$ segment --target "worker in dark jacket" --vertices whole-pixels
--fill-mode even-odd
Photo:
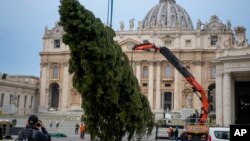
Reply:
[[[21,141],[26,140],[31,141],[35,140],[36,141],[51,141],[50,136],[46,129],[43,125],[41,121],[39,120],[38,119],[36,115],[31,115],[31,117],[30,115],[26,124],[26,127],[22,130],[20,131],[17,141]],[[41,130],[41,131],[39,130],[40,128]]]

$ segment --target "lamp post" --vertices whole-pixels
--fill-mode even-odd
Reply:
[[[108,5],[107,18],[107,25],[111,27],[112,29],[112,24],[113,10],[113,0],[108,0]]]

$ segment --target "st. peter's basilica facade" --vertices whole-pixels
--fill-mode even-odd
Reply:
[[[247,94],[238,94],[238,89],[244,87],[246,91],[250,91],[247,87],[250,83],[250,51],[245,34],[246,29],[240,26],[232,28],[230,21],[222,22],[216,15],[212,15],[208,21],[202,21],[198,20],[194,26],[188,13],[173,0],[160,0],[146,15],[142,21],[138,21],[138,25],[135,27],[134,18],[129,21],[129,29],[124,29],[124,23],[120,21],[120,28],[116,33],[115,39],[119,44],[130,60],[132,67],[140,85],[142,93],[147,96],[153,112],[158,119],[163,117],[165,112],[176,112],[181,114],[185,111],[201,110],[201,103],[199,99],[193,92],[192,87],[176,69],[158,52],[136,51],[132,51],[132,47],[136,44],[150,42],[160,47],[164,46],[169,48],[189,71],[193,74],[196,79],[204,88],[207,93],[210,103],[210,114],[216,115],[216,123],[220,125],[228,125],[231,123],[239,123],[244,118],[240,110],[244,104],[250,104],[250,99],[242,105],[241,97]],[[72,86],[72,75],[68,73],[69,64],[68,60],[70,56],[69,47],[62,43],[63,29],[57,24],[51,29],[45,28],[45,33],[43,39],[43,48],[40,53],[41,59],[41,67],[39,112],[57,111],[62,112],[81,111],[81,97]],[[236,96],[237,94],[242,96]]]

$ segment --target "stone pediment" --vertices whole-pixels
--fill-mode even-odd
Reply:
[[[130,42],[137,44],[141,44],[141,42],[135,40],[130,38],[129,38],[125,40],[124,40],[119,43],[120,46],[121,44],[121,46]]]
[[[178,36],[176,35],[163,35],[158,38],[165,39],[174,39]]]
[[[213,15],[210,19],[209,23],[204,24],[203,31],[210,31],[214,32],[218,31],[222,32],[221,31],[223,32],[228,30],[232,30],[229,28],[231,28],[229,22],[228,25],[222,23],[216,15]]]
[[[127,39],[120,42],[119,43],[119,44],[121,47],[123,51],[125,51],[132,50],[133,46],[137,44],[141,44],[141,42],[135,40],[130,38]]]
[[[62,26],[59,25],[57,21],[55,24],[55,27],[50,30],[49,30],[46,25],[45,30],[45,32],[44,37],[47,38],[45,37],[50,38],[61,38],[64,33],[65,33]]]

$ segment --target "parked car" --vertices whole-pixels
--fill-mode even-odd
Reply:
[[[209,136],[208,141],[229,141],[230,139],[230,129],[227,127],[210,127],[209,130]]]

